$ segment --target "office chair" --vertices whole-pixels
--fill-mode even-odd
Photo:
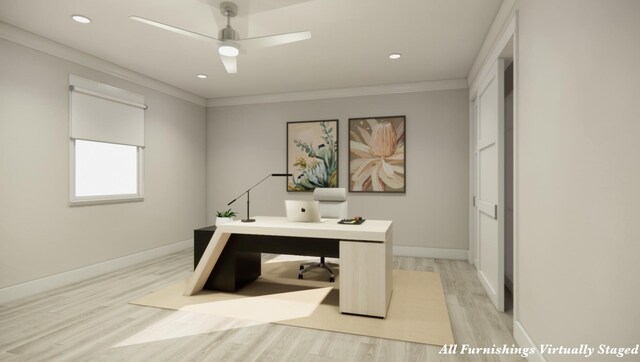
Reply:
[[[314,200],[319,202],[320,213],[322,218],[332,218],[343,219],[347,218],[347,211],[346,190],[343,188],[315,188],[313,195]],[[325,269],[329,274],[331,283],[335,281],[335,276],[332,270],[328,265],[332,263],[326,263],[324,255],[322,256],[319,262],[304,263],[300,265],[300,270],[298,274],[298,279],[303,279],[303,274],[308,271],[318,268]]]

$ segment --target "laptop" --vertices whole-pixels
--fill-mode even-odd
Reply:
[[[320,214],[318,201],[292,200],[285,200],[286,215],[289,222],[311,222],[318,223],[326,221],[321,219]]]

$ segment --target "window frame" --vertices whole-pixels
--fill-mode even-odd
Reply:
[[[144,96],[127,90],[69,73],[69,171],[69,193],[68,198],[70,206],[76,206],[135,202],[144,201],[144,139],[145,111],[147,107],[144,101]],[[130,194],[76,196],[76,140],[116,145],[136,146],[137,158],[137,193]],[[128,111],[123,112],[123,107],[111,108],[99,103],[82,101],[83,96],[94,97],[132,107],[142,109],[142,114],[134,114]],[[113,127],[126,127],[118,132],[113,133],[113,129],[108,129],[105,134],[104,122],[108,122],[112,120],[121,122],[114,122]],[[78,98],[74,97],[76,93],[85,95]],[[133,128],[127,126],[131,124],[127,122],[133,122]],[[105,119],[104,114],[111,114]]]

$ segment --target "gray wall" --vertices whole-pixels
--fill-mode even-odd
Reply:
[[[640,335],[640,291],[638,287],[640,244],[640,126],[638,107],[640,95],[640,21],[640,1],[520,1],[519,12],[518,129],[517,133],[519,186],[517,215],[519,223],[517,273],[518,295],[516,309],[521,323],[536,344],[547,343],[569,346],[609,344],[634,348]],[[598,360],[619,360],[613,356],[594,356]],[[548,361],[564,360],[566,356],[549,356]]]
[[[104,74],[76,64],[0,39],[0,288],[9,286],[152,249],[192,238],[193,228],[204,224],[205,200],[206,108]],[[145,113],[145,202],[78,207],[68,207],[69,150],[68,91],[69,72],[145,95],[149,108]]]
[[[468,90],[463,89],[390,95],[248,105],[211,107],[207,113],[207,221],[210,225],[215,218],[215,211],[227,208],[226,203],[269,173],[286,171],[286,121],[339,119],[339,185],[348,189],[348,117],[406,115],[407,194],[349,194],[349,215],[375,219],[390,219],[394,221],[394,244],[406,246],[456,249],[468,249],[468,218],[467,214],[469,165],[468,154]],[[270,178],[251,192],[251,215],[284,215],[284,199],[311,198],[311,193],[286,193],[285,178]],[[244,217],[246,210],[246,198],[242,197],[232,207]]]

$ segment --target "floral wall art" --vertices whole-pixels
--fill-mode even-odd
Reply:
[[[287,172],[292,174],[287,183],[287,191],[311,191],[318,187],[338,187],[338,120],[325,120],[321,121],[287,122]]]
[[[391,117],[378,117],[356,118],[349,119],[349,192],[365,192],[402,193],[406,192],[405,163],[405,116],[393,116]]]

